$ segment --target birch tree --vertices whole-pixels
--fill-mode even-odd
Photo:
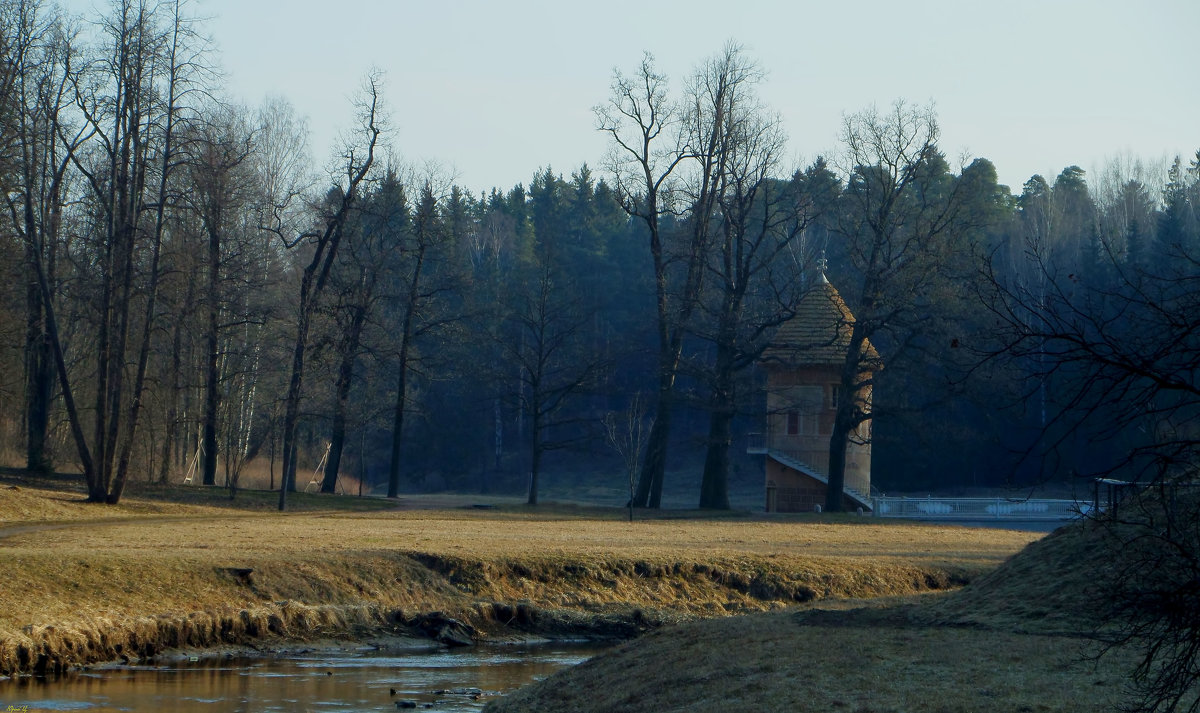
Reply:
[[[214,106],[191,142],[191,158],[188,168],[187,202],[198,219],[204,239],[204,326],[205,359],[203,373],[205,398],[201,420],[203,430],[202,445],[203,450],[202,481],[204,485],[215,485],[219,450],[218,442],[221,371],[223,321],[231,315],[223,284],[232,234],[239,230],[253,191],[252,175],[246,169],[253,147],[251,133],[232,110]]]

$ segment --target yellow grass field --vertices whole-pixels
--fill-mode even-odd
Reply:
[[[873,520],[857,516],[752,516],[745,513],[641,512],[632,524],[621,509],[550,504],[534,508],[500,498],[425,495],[396,501],[296,494],[287,513],[275,513],[275,494],[246,491],[231,503],[219,489],[139,487],[116,507],[86,504],[77,485],[0,479],[0,647],[0,673],[50,672],[104,660],[145,658],[172,648],[185,650],[324,638],[412,632],[431,612],[456,619],[479,637],[582,635],[640,636],[607,653],[490,705],[493,711],[847,711],[852,713],[1111,710],[1120,703],[1130,662],[1123,654],[1087,662],[1088,645],[1072,620],[1071,595],[1039,568],[1061,569],[1078,554],[1074,536],[1042,539],[1039,533]],[[1039,556],[996,569],[1032,542]]]
[[[275,513],[271,494],[242,493],[232,508],[216,490],[190,489],[134,494],[115,507],[87,504],[73,487],[41,488],[24,481],[17,487],[0,485],[0,563],[7,575],[0,584],[0,670],[67,666],[116,656],[147,655],[172,645],[203,646],[249,641],[264,635],[294,637],[347,633],[382,627],[427,611],[443,611],[487,631],[516,606],[583,616],[616,614],[647,622],[765,610],[806,602],[913,594],[956,586],[993,568],[1038,535],[1020,532],[876,522],[858,517],[753,518],[743,514],[712,519],[693,513],[661,513],[629,524],[620,509],[565,507],[528,508],[510,501],[469,498],[412,498],[398,502],[300,495],[292,501],[301,512]]]

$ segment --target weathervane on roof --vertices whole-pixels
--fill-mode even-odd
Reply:
[[[819,272],[818,283],[823,284],[828,284],[828,280],[825,273],[828,267],[825,250],[823,248],[817,261],[817,267]]]

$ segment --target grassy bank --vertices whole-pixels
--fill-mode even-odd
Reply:
[[[837,711],[871,713],[1010,711],[1015,713],[1116,711],[1131,703],[1129,686],[1140,652],[1137,647],[1104,650],[1094,635],[1108,624],[1099,613],[1104,602],[1105,576],[1122,557],[1110,530],[1091,522],[1076,523],[1030,544],[1003,564],[962,588],[939,596],[872,602],[858,609],[771,612],[734,618],[698,620],[656,631],[489,705],[488,713],[594,713],[617,710],[627,713],[678,711],[722,713],[737,709],[784,713]]]
[[[0,584],[0,672],[51,670],[81,663],[151,655],[167,647],[204,647],[274,638],[298,638],[380,631],[430,630],[430,612],[457,619],[480,635],[502,635],[513,630],[627,635],[667,621],[775,609],[797,603],[911,594],[955,586],[987,572],[1037,535],[993,530],[876,523],[855,518],[754,519],[743,514],[712,519],[685,513],[665,513],[630,524],[619,509],[565,507],[533,509],[495,499],[478,509],[478,499],[408,500],[396,503],[350,498],[295,498],[292,503],[307,512],[272,513],[243,493],[231,507],[217,491],[198,489],[135,492],[116,508],[83,504],[79,492],[22,481],[16,489],[0,483],[0,563],[7,575]]]
[[[606,711],[633,713],[758,711],[764,713],[844,712],[849,713],[974,713],[979,711],[1089,713],[1119,709],[1130,660],[1116,656],[1097,663],[1086,660],[1087,641],[1077,638],[925,624],[911,606],[846,611],[788,611],[690,622],[659,630],[499,700],[487,707],[488,713],[588,713]]]

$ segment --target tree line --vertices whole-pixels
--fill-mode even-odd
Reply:
[[[1067,388],[1077,373],[1059,365],[1049,336],[1017,338],[1070,297],[1120,293],[1134,275],[1195,275],[1199,162],[1178,159],[1164,173],[1133,161],[1115,162],[1093,180],[1073,165],[1050,181],[1035,175],[1014,196],[983,157],[953,167],[938,146],[939,128],[933,109],[902,102],[845,115],[837,153],[793,166],[779,118],[758,96],[764,73],[741,48],[731,43],[674,83],[647,56],[629,72],[615,72],[609,97],[597,97],[596,124],[611,146],[603,165],[537,169],[527,183],[477,192],[396,160],[381,75],[368,74],[354,100],[357,121],[320,171],[309,160],[302,119],[281,99],[250,109],[221,95],[199,22],[177,1],[115,0],[91,26],[36,0],[0,0],[0,181],[5,199],[0,295],[0,425],[6,447],[32,471],[79,468],[94,501],[117,502],[128,480],[179,480],[190,468],[201,482],[237,490],[253,463],[279,488],[281,509],[309,466],[325,460],[321,490],[334,493],[347,475],[389,497],[419,486],[523,492],[535,504],[547,471],[600,479],[638,462],[629,504],[658,508],[672,471],[700,472],[699,506],[725,509],[745,432],[761,428],[765,398],[756,362],[822,268],[855,314],[830,451],[835,491],[846,439],[872,417],[877,483],[891,490],[986,484],[1100,470],[1134,432],[1102,441],[1067,424],[1086,410],[1099,423],[1118,404],[1090,404]],[[615,454],[604,442],[619,417],[645,438]],[[1100,314],[1117,322],[1126,313],[1113,297]]]

